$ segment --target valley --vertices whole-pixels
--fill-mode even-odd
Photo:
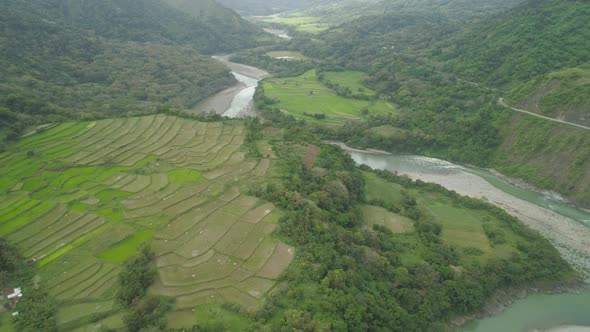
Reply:
[[[590,273],[589,213],[588,133],[585,121],[586,58],[582,48],[550,53],[534,64],[521,62],[523,49],[513,50],[518,56],[492,71],[477,38],[484,32],[498,46],[509,40],[514,16],[525,23],[511,33],[525,35],[538,16],[553,10],[547,18],[551,42],[572,47],[556,22],[568,16],[566,27],[587,33],[580,20],[588,6],[572,0],[578,11],[565,10],[556,1],[498,0],[477,4],[393,1],[328,0],[319,2],[270,0],[241,2],[204,0],[151,0],[141,5],[125,0],[116,3],[71,2],[63,6],[35,1],[5,5],[5,52],[0,52],[6,78],[0,86],[0,291],[22,290],[22,298],[0,300],[0,331],[243,331],[450,330],[473,331],[545,329],[563,325],[587,325],[587,284]],[[15,44],[18,38],[44,39],[33,27],[16,39],[22,21],[46,27],[44,36],[71,42],[66,54],[55,57],[46,44]],[[506,41],[491,30],[495,21],[507,37]]]

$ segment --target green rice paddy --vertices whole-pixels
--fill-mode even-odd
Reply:
[[[305,32],[313,34],[321,32],[329,28],[331,26],[322,22],[322,18],[316,17],[304,16],[295,14],[285,16],[281,16],[264,18],[261,22],[286,25],[290,26],[301,32]]]
[[[149,293],[175,297],[177,303],[170,315],[182,314],[187,326],[195,325],[201,305],[237,304],[249,311],[259,308],[281,272],[288,266],[294,254],[292,249],[271,236],[279,213],[273,205],[243,193],[272,173],[273,157],[265,159],[247,159],[244,147],[245,129],[241,121],[212,122],[206,123],[162,115],[62,124],[23,139],[0,155],[0,234],[20,249],[26,257],[38,264],[41,283],[60,304],[58,319],[61,329],[86,331],[121,326],[121,317],[109,306],[116,291],[117,277],[122,263],[134,255],[141,246],[149,244],[157,256],[158,278]],[[84,309],[73,309],[77,305]]]
[[[381,100],[375,100],[371,101],[341,97],[334,91],[322,84],[316,77],[315,69],[307,72],[300,76],[288,78],[276,78],[265,80],[263,84],[265,95],[279,101],[278,107],[291,115],[309,122],[330,125],[342,125],[348,121],[360,120],[364,116],[370,114],[377,114],[392,113],[396,111],[393,106]],[[334,74],[338,79],[347,81],[346,85],[356,86],[358,75],[344,72],[345,74]],[[327,117],[321,120],[304,114],[323,114]]]

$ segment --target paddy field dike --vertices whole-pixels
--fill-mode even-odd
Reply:
[[[273,205],[247,194],[248,189],[274,175],[273,152],[265,151],[266,158],[247,158],[245,145],[246,129],[242,121],[202,122],[159,114],[157,115],[60,124],[20,140],[0,156],[0,235],[19,248],[25,257],[39,266],[39,281],[59,303],[58,324],[62,330],[92,330],[95,326],[120,327],[122,314],[118,313],[113,300],[122,263],[129,259],[146,243],[155,252],[158,276],[149,293],[175,298],[175,306],[168,318],[171,327],[190,326],[195,323],[195,309],[222,303],[234,303],[249,311],[258,309],[294,256],[293,248],[272,237],[281,213]]]

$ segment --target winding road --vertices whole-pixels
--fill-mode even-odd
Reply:
[[[577,127],[583,129],[590,130],[590,127],[557,119],[549,117],[544,116],[539,114],[511,107],[505,102],[504,98],[499,98],[498,103],[502,106],[510,109],[517,112],[523,113],[543,119],[559,123]]]

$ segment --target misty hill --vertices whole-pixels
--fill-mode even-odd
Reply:
[[[338,2],[338,0],[219,0],[218,2],[226,6],[235,10],[244,15],[250,16],[259,15],[269,15],[307,8],[311,6],[325,3]]]
[[[254,46],[260,31],[231,11],[210,0],[176,1],[146,0],[139,1],[129,0],[84,1],[80,0],[34,0],[25,2],[18,2],[13,6],[20,6],[24,10],[35,12],[45,19],[103,37],[111,39],[170,44],[187,44],[202,53],[229,52],[241,48]]]
[[[335,23],[341,23],[364,16],[383,17],[390,17],[395,20],[395,15],[433,16],[446,18],[450,20],[463,20],[484,17],[491,14],[501,12],[511,8],[523,1],[521,0],[505,0],[483,1],[461,0],[447,1],[449,0],[338,0],[332,2],[316,4],[307,8],[301,12],[305,15],[324,18],[329,21]]]

